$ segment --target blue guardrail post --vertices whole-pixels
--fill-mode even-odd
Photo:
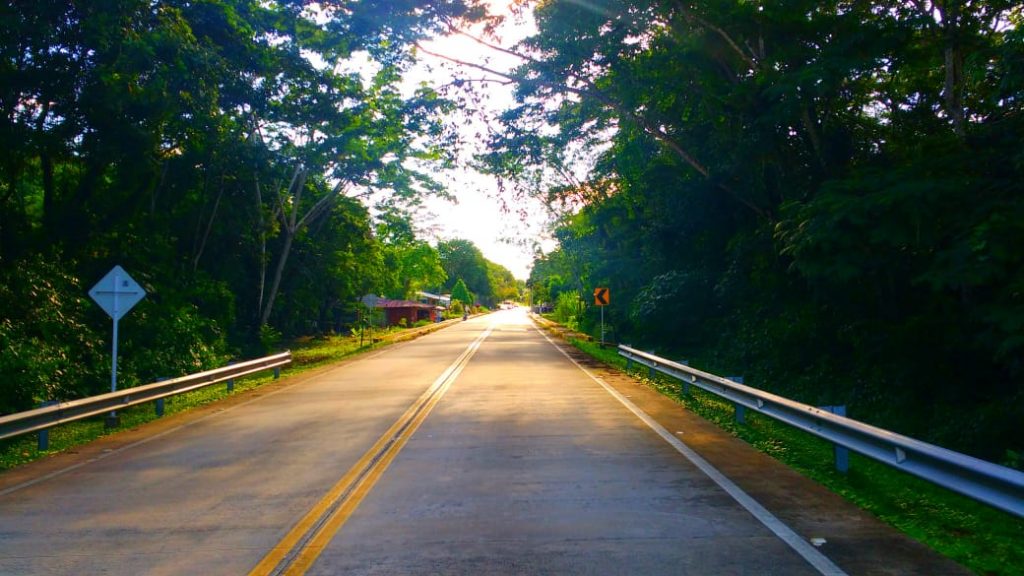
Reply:
[[[689,395],[689,390],[692,376],[685,376],[681,379],[682,385],[682,394],[685,396]],[[689,361],[684,359],[675,361],[677,363],[685,366],[689,366]]]
[[[162,417],[165,411],[165,407],[164,398],[159,398],[154,401],[154,405],[155,413],[156,417]],[[156,379],[157,382],[166,381],[169,377],[160,377]]]
[[[734,404],[735,414],[735,422],[738,424],[745,424],[745,407],[738,404]],[[742,376],[728,376],[727,379],[740,384],[744,384],[744,380]]]
[[[834,461],[836,470],[843,474],[847,474],[849,467],[849,449],[834,443]],[[840,416],[846,416],[846,405],[835,405],[831,406],[822,406],[821,409]]]
[[[39,431],[37,437],[37,448],[40,453],[49,449],[49,429],[47,428]],[[40,404],[40,407],[45,407],[57,404],[57,401],[45,401]]]

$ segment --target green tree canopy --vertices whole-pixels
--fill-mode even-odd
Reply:
[[[1024,343],[1016,327],[1024,316],[1024,253],[1012,247],[1024,244],[1021,136],[1024,123],[1024,33],[1019,5],[999,0],[967,3],[727,2],[558,1],[535,3],[538,32],[515,48],[529,57],[508,78],[516,83],[518,105],[506,114],[483,160],[521,191],[572,208],[555,229],[560,249],[536,261],[530,288],[554,302],[563,286],[586,293],[596,284],[611,286],[615,304],[605,311],[622,336],[705,361],[711,367],[747,373],[749,380],[814,404],[847,403],[858,417],[994,458],[1024,440],[1011,423],[1024,419]],[[554,181],[582,152],[592,155],[594,170],[583,182]]]
[[[0,366],[11,367],[10,384],[0,389],[0,410],[20,409],[53,397],[43,382],[63,380],[64,367],[76,363],[83,380],[71,379],[54,394],[77,395],[103,388],[86,376],[102,372],[79,327],[105,324],[81,294],[114,264],[122,264],[150,293],[123,325],[124,384],[196,370],[248,351],[261,324],[269,323],[288,336],[339,328],[355,296],[381,288],[386,254],[360,201],[372,194],[385,206],[402,206],[429,194],[446,194],[430,176],[453,155],[450,126],[443,121],[452,105],[427,87],[410,92],[401,83],[416,41],[460,22],[484,17],[481,1],[343,0],[318,3],[242,0],[128,0],[120,2],[5,2],[0,7],[0,261],[5,285],[0,292]],[[414,243],[401,257],[406,288],[443,281],[429,246]],[[14,288],[16,270],[48,287],[26,293]],[[53,340],[47,348],[33,345],[35,323]],[[31,311],[52,303],[55,313],[36,323]]]
[[[438,249],[443,267],[448,277],[445,290],[453,290],[456,283],[460,280],[464,281],[469,290],[483,299],[490,300],[493,295],[493,291],[488,274],[487,260],[479,249],[471,241],[462,239],[453,239],[439,242]]]
[[[474,303],[474,298],[467,287],[466,283],[460,278],[458,278],[452,290],[451,296],[453,301],[461,302],[464,306],[473,305]]]
[[[393,298],[412,298],[417,291],[435,289],[444,284],[447,279],[438,251],[426,242],[416,238],[412,218],[409,214],[394,210],[389,210],[378,216],[377,232],[384,249],[384,264],[383,293]]]

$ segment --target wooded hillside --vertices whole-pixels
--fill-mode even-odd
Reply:
[[[165,1],[44,1],[0,4],[0,319],[0,413],[26,409],[43,400],[69,398],[102,391],[109,385],[110,321],[86,293],[114,264],[121,264],[150,293],[121,323],[121,386],[126,386],[222,364],[229,356],[260,354],[283,338],[346,329],[359,297],[372,292],[399,299],[454,283],[437,248],[418,238],[412,214],[424,196],[447,194],[431,176],[451,163],[454,135],[443,119],[452,105],[426,86],[410,95],[400,82],[412,59],[411,43],[457,21],[478,19],[483,13],[466,1],[368,0],[319,3],[235,0]],[[475,289],[486,304],[505,298],[485,284]]]
[[[602,0],[543,2],[535,10],[539,31],[515,49],[528,58],[514,74],[520,107],[509,113],[486,161],[508,181],[548,183],[519,189],[566,208],[556,233],[560,249],[537,260],[529,283],[536,301],[584,301],[587,309],[577,321],[594,331],[597,311],[589,305],[594,286],[609,286],[613,304],[605,311],[617,340],[660,350],[812,404],[848,404],[852,416],[1003,462],[1017,462],[1024,443],[1024,18],[1019,2],[953,2],[741,1],[705,2]],[[581,158],[591,157],[596,166],[586,181],[566,180],[564,168]],[[541,137],[535,126],[553,126]]]

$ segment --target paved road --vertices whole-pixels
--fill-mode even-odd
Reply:
[[[286,382],[196,414],[174,418],[99,443],[72,454],[0,475],[0,574],[729,574],[956,573],[959,569],[878,527],[810,488],[810,506],[828,507],[837,523],[860,531],[846,536],[832,528],[837,554],[810,545],[807,530],[829,530],[816,515],[810,525],[802,512],[777,515],[756,501],[761,490],[754,481],[753,498],[677,439],[685,426],[699,439],[699,423],[669,421],[677,415],[648,393],[583,369],[531,325],[522,311],[508,311],[464,322],[434,334],[293,382]],[[900,558],[865,565],[858,542],[867,542]],[[786,494],[801,480],[775,468],[765,471]]]

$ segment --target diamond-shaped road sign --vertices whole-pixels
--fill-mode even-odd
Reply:
[[[610,298],[609,289],[605,287],[599,287],[594,289],[594,297],[596,306],[607,306],[610,302]]]
[[[117,265],[88,292],[93,300],[115,321],[120,319],[146,295],[145,291],[121,266]]]

